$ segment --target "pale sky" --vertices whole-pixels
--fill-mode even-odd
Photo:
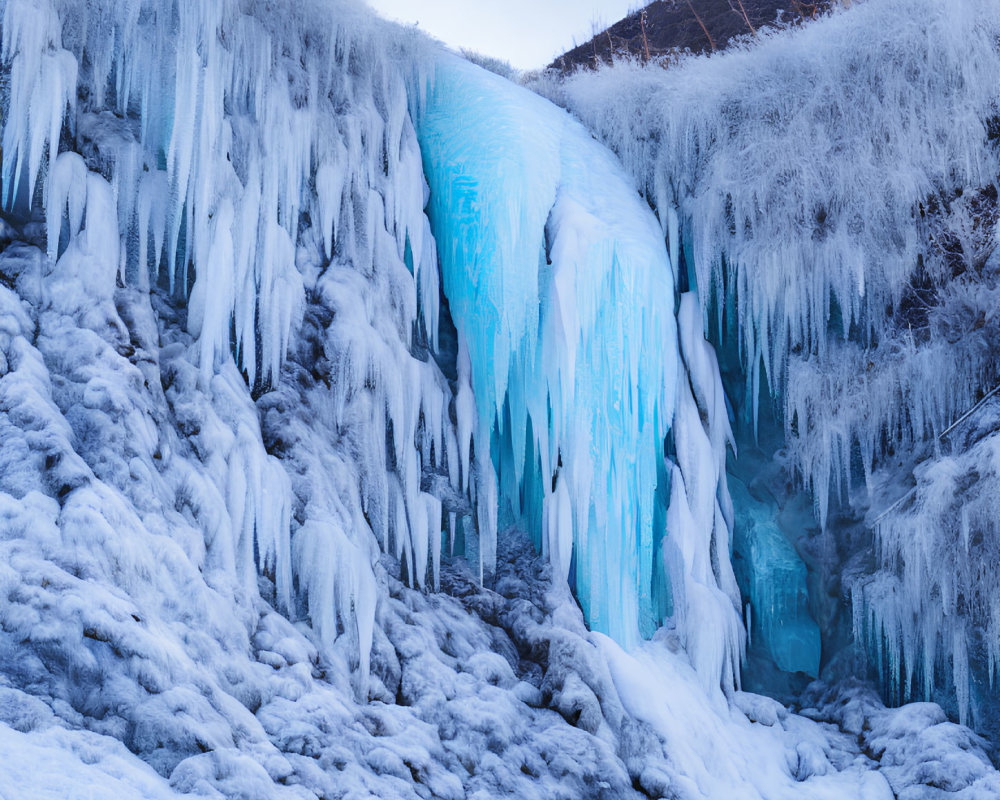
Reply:
[[[531,69],[544,66],[573,45],[574,36],[578,44],[590,39],[595,21],[599,23],[599,30],[623,18],[630,10],[645,4],[642,0],[368,0],[369,5],[384,17],[409,24],[418,23],[420,29],[456,49],[465,48],[508,61],[519,69]]]

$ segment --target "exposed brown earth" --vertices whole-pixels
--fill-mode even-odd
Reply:
[[[642,10],[634,13],[556,59],[549,67],[566,72],[581,66],[594,67],[622,56],[636,57],[643,60],[662,59],[688,51],[700,53],[723,49],[733,38],[752,35],[762,27],[792,24],[817,16],[842,0],[697,0],[657,0]]]

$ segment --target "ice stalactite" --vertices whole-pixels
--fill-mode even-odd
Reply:
[[[10,110],[3,120],[3,195],[16,214],[45,211],[49,268],[106,304],[120,285],[145,291],[157,285],[185,307],[187,358],[173,361],[175,414],[188,414],[213,475],[211,488],[179,489],[206,520],[205,542],[253,596],[260,573],[273,584],[275,606],[292,616],[304,608],[327,646],[346,630],[357,645],[362,675],[366,673],[376,609],[374,566],[381,547],[404,562],[410,584],[437,586],[446,504],[453,531],[468,510],[468,496],[480,498],[480,521],[495,517],[495,487],[471,473],[450,416],[453,389],[427,352],[437,350],[440,312],[437,250],[424,209],[426,186],[406,88],[431,47],[411,32],[380,23],[354,3],[308,4],[273,15],[266,3],[136,2],[121,0],[14,2],[5,4],[2,60],[10,72]],[[339,452],[335,460],[309,447],[275,455],[266,450],[254,397],[277,390],[291,354],[298,385],[312,387],[310,403]],[[210,395],[214,410],[188,406],[178,387],[195,396]],[[293,457],[310,462],[316,476],[303,481]],[[468,408],[467,387],[459,386],[458,408]]]
[[[877,518],[878,576],[855,586],[855,628],[872,646],[891,695],[901,698],[949,685],[965,718],[971,683],[986,683],[987,665],[970,680],[968,664],[992,665],[998,650],[994,608],[983,599],[992,578],[968,553],[979,552],[988,563],[997,537],[982,511],[993,488],[992,467],[977,472],[959,446],[937,438],[1000,379],[994,308],[997,282],[996,184],[1000,171],[997,138],[1000,3],[870,0],[796,30],[766,33],[715,58],[692,58],[666,71],[624,63],[593,73],[580,73],[549,89],[616,151],[667,228],[681,231],[681,253],[701,296],[706,328],[739,351],[746,383],[741,424],[755,433],[764,386],[780,410],[788,470],[814,498],[816,518],[827,529],[843,524],[840,511]],[[979,457],[991,463],[981,444],[971,443]],[[945,485],[964,497],[960,510]],[[971,550],[960,540],[969,529]]]
[[[672,469],[665,552],[670,554],[671,582],[675,587],[675,612],[681,617],[689,657],[703,679],[722,668],[725,680],[739,686],[744,633],[739,611],[743,605],[732,566],[732,535],[734,527],[734,510],[726,472],[727,449],[735,448],[724,390],[714,349],[704,338],[697,296],[691,292],[681,294],[678,321],[682,365],[677,390],[677,408],[673,425],[677,463]],[[718,631],[730,631],[729,635],[720,637]]]
[[[3,150],[6,155],[2,171],[4,203],[10,206],[26,195],[28,205],[34,196],[36,183],[44,164],[55,161],[64,120],[76,107],[77,63],[70,53],[60,47],[60,20],[54,8],[48,3],[37,4],[27,0],[15,0],[4,7],[2,50],[6,61],[17,53],[10,70],[10,101],[14,114],[4,121]]]
[[[623,177],[620,165],[563,111],[495,76],[456,59],[441,59],[419,112],[417,126],[431,191],[428,209],[440,252],[444,288],[468,364],[476,408],[460,409],[460,448],[473,436],[478,469],[498,476],[500,513],[527,526],[560,575],[569,578],[592,627],[630,645],[668,620],[680,628],[699,671],[708,684],[736,683],[743,637],[739,596],[730,564],[731,505],[723,473],[730,426],[717,365],[689,298],[681,299],[683,334],[678,342],[673,273],[659,225]],[[677,442],[677,466],[666,457],[668,434]]]
[[[4,188],[9,205],[22,184],[43,179],[42,204],[47,206],[50,187],[77,212],[79,180],[56,166],[60,137],[65,125],[114,182],[118,221],[129,250],[122,278],[160,272],[184,296],[191,290],[192,325],[200,340],[203,378],[229,353],[231,332],[250,383],[273,384],[301,311],[303,287],[294,259],[302,213],[314,213],[329,259],[337,250],[368,269],[378,255],[373,225],[383,224],[393,236],[400,255],[409,246],[417,269],[427,262],[419,164],[405,158],[408,137],[412,138],[401,71],[383,69],[370,25],[349,26],[359,12],[347,3],[307,47],[296,36],[308,9],[286,30],[253,7],[181,2],[172,10],[148,3],[9,2],[5,7],[4,56],[11,69],[11,114],[4,127]],[[381,109],[371,114],[338,114],[338,104],[353,96],[373,103],[377,93]],[[436,297],[426,275],[418,282],[431,329],[435,329]],[[49,255],[60,247],[59,216],[50,215]],[[75,25],[84,14],[101,16],[106,25]],[[118,139],[107,134],[114,127],[104,106],[120,118]],[[87,103],[77,109],[77,85],[87,88]],[[354,60],[363,65],[356,76],[349,75]],[[374,190],[379,171],[390,177]]]
[[[1000,484],[1000,408],[993,398],[942,446],[942,452],[915,467],[911,490],[898,489],[897,506],[875,521],[878,572],[858,580],[854,587],[856,635],[874,650],[876,666],[887,681],[891,698],[899,702],[952,695],[961,720],[981,725],[994,725],[996,681],[1000,673],[1000,600],[997,596],[1000,531],[997,526],[997,491]]]

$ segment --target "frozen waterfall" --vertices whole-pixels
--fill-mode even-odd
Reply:
[[[58,9],[11,3],[5,43],[13,64],[11,96],[56,95],[71,72],[119,115],[137,114],[134,128],[63,101],[6,128],[5,195],[16,199],[23,180],[47,211],[48,256],[67,269],[90,272],[95,290],[107,293],[118,279],[141,288],[158,279],[188,300],[187,329],[195,339],[202,385],[235,356],[251,389],[275,386],[292,337],[302,324],[304,288],[296,251],[304,214],[320,261],[346,259],[364,271],[403,265],[415,276],[409,297],[388,294],[390,304],[401,304],[401,343],[422,341],[433,350],[438,338],[438,253],[444,291],[460,335],[454,428],[449,417],[450,391],[430,363],[379,351],[350,300],[329,283],[339,347],[330,423],[339,426],[354,388],[370,381],[375,387],[363,428],[391,441],[387,458],[372,452],[361,461],[360,503],[383,549],[406,560],[411,580],[421,586],[440,556],[442,523],[465,526],[462,514],[443,515],[445,497],[428,492],[428,474],[444,471],[448,497],[468,495],[482,575],[493,572],[498,525],[525,524],[560,575],[568,576],[592,626],[629,646],[670,620],[680,631],[707,683],[738,684],[742,636],[739,596],[729,559],[733,511],[724,476],[729,424],[716,364],[693,317],[678,343],[672,271],[660,228],[608,153],[577,123],[546,101],[478,68],[440,56],[422,71],[346,78],[353,52],[338,29],[309,49],[252,15],[222,6],[182,5],[179,26],[170,14],[124,7],[109,17],[117,22],[61,44]],[[313,501],[305,521],[290,528],[287,489],[276,510],[268,498],[288,480],[273,477],[273,458],[236,445],[229,456],[228,497],[243,571],[259,549],[259,567],[273,570],[286,608],[295,580],[322,635],[330,637],[334,618],[350,618],[365,662],[372,613],[365,545],[349,534]],[[64,117],[92,144],[112,182],[91,173],[78,153],[56,153]],[[373,116],[334,114],[339,96],[370,104],[369,93],[386,109]],[[365,141],[377,140],[385,164],[373,173],[361,150]],[[410,123],[406,86],[413,84],[418,127]],[[428,226],[419,153],[429,182]],[[270,68],[279,45],[283,56],[276,74]],[[666,457],[670,433],[677,452]]]
[[[878,550],[878,578],[867,568],[838,593],[844,606],[855,596],[854,627],[858,638],[868,642],[888,693],[896,699],[952,695],[964,719],[977,704],[982,722],[991,718],[991,688],[972,698],[968,683],[993,684],[1000,648],[997,608],[982,593],[993,580],[998,529],[981,515],[996,487],[989,457],[964,454],[989,432],[996,412],[987,404],[969,429],[938,439],[1000,379],[994,306],[997,273],[995,196],[1000,167],[997,135],[1000,6],[996,3],[871,0],[796,30],[766,33],[720,58],[693,59],[664,72],[624,63],[598,72],[574,76],[550,90],[616,151],[664,223],[679,229],[678,251],[702,299],[706,329],[743,375],[729,387],[738,410],[737,429],[754,439],[759,418],[776,413],[779,432],[761,443],[769,455],[779,449],[789,471],[813,498],[821,533],[792,532],[845,560]],[[749,599],[759,614],[789,617],[785,607],[762,595]],[[981,665],[970,679],[968,663]]]
[[[569,576],[590,625],[629,646],[667,621],[669,603],[696,663],[709,681],[738,682],[742,635],[739,598],[729,559],[732,506],[723,475],[730,426],[715,359],[683,297],[681,338],[675,318],[674,279],[661,231],[653,216],[622,175],[619,164],[578,123],[546,101],[456,58],[439,61],[418,117],[418,129],[430,190],[429,214],[439,247],[444,290],[469,364],[478,414],[475,422],[458,419],[463,453],[473,433],[482,470],[497,469],[501,519],[526,524],[560,576]],[[672,432],[676,453],[665,459],[667,435]]]
[[[418,31],[383,22],[354,0],[2,0],[0,198],[0,796],[23,800],[71,796],[273,798],[684,798],[907,798],[944,785],[963,798],[1000,796],[987,741],[945,715],[989,733],[1000,672],[996,491],[1000,486],[1000,401],[987,393],[1000,379],[1000,255],[996,253],[1000,1],[870,0],[797,29],[766,33],[720,56],[535,79],[532,91],[447,52]]]

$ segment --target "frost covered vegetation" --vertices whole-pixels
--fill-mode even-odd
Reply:
[[[743,430],[755,429],[766,387],[783,421],[788,468],[813,495],[819,524],[838,531],[844,513],[868,516],[877,529],[879,571],[854,584],[856,634],[872,643],[887,690],[896,698],[952,694],[964,720],[971,709],[981,723],[989,722],[1000,643],[1000,617],[989,587],[996,584],[995,474],[989,452],[998,425],[992,405],[976,412],[977,436],[942,433],[998,381],[996,204],[1000,157],[997,148],[1000,7],[995,3],[881,2],[865,2],[793,33],[769,34],[722,57],[690,60],[666,72],[627,64],[573,77],[556,89],[559,98],[613,147],[660,216],[665,231],[703,299],[707,331],[724,347],[738,350],[747,385],[733,388]]]
[[[718,245],[731,274],[701,263],[695,208],[688,195],[717,192],[711,170],[684,184],[661,228],[613,155],[560,108],[346,2],[7,0],[3,5],[3,216],[0,258],[0,797],[287,797],[762,798],[932,796],[933,786],[971,799],[1000,793],[983,741],[929,703],[891,712],[859,684],[802,695],[799,714],[739,688],[745,631],[730,549],[735,528],[750,517],[777,537],[767,506],[725,476],[734,438],[716,350],[706,341],[696,287],[708,304],[751,274]],[[948,339],[949,308],[980,302],[976,281],[992,276],[987,239],[961,210],[992,198],[956,191],[987,158],[971,144],[964,168],[925,199],[935,245],[896,295],[885,286],[908,252],[902,243],[865,285],[896,313],[930,306],[910,344],[916,356]],[[815,279],[769,313],[806,337],[773,353],[778,334],[755,318],[767,299],[748,288],[744,350],[780,377],[795,346],[824,365],[837,347],[870,352],[903,335],[901,323],[867,321],[876,306],[846,302],[857,283],[837,285],[850,341],[840,345],[812,315],[828,309],[805,292],[837,265],[832,244]],[[770,610],[799,614],[803,577],[792,552],[787,586],[770,585]],[[906,59],[937,104],[979,103],[922,70],[950,65]],[[986,504],[965,513],[968,549],[952,575],[973,585],[972,553],[989,516]],[[732,57],[732,79],[784,49],[810,50],[793,37]],[[814,629],[801,613],[792,627],[808,646],[784,666],[818,672]],[[872,620],[886,626],[885,571],[870,583]],[[989,371],[983,347],[963,339],[970,355],[954,369]],[[889,639],[894,664],[909,664],[914,636]],[[790,626],[758,621],[776,655]],[[934,568],[906,556],[908,592]],[[846,38],[871,21],[860,14],[833,18]],[[774,553],[766,546],[752,568],[766,587]],[[795,452],[806,452],[812,428],[799,424]],[[903,546],[882,526],[886,560]],[[724,69],[706,83],[724,93]],[[796,318],[793,298],[815,310]],[[678,147],[676,158],[712,156]],[[908,446],[927,437],[912,425]],[[923,513],[924,499],[898,510]]]

